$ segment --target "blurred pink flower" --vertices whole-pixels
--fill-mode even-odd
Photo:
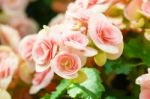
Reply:
[[[53,70],[50,68],[48,68],[48,69],[42,72],[36,72],[32,81],[32,85],[30,89],[30,94],[35,94],[40,90],[44,88],[49,85],[53,78],[54,74]]]
[[[89,18],[90,13],[89,13],[87,9],[83,8],[78,5],[74,3],[70,3],[68,7],[66,12],[66,16],[68,16],[79,20],[85,23],[87,23],[87,22]]]
[[[76,0],[76,4],[80,5],[81,7],[88,8],[95,5],[97,3],[98,3],[99,0]]]
[[[150,97],[150,89],[142,88],[141,87],[141,92],[139,98],[140,99],[149,99]]]
[[[33,35],[29,35],[25,36],[20,42],[19,47],[20,56],[21,55],[23,59],[31,61],[33,60],[32,56],[32,52],[33,46],[37,38],[37,34],[31,34]]]
[[[7,45],[11,47],[17,52],[18,52],[18,47],[20,39],[19,33],[14,29],[12,27],[5,25],[0,25],[0,40],[2,43],[3,44]]]
[[[35,64],[33,60],[32,53],[33,46],[37,38],[37,34],[34,34],[26,36],[20,41],[19,48],[19,52],[21,56],[25,61],[27,65],[30,69],[31,72],[34,72],[35,68]]]
[[[125,17],[129,20],[135,20],[138,12],[141,8],[141,6],[144,0],[132,0],[125,9],[124,12]]]
[[[115,54],[119,52],[118,44],[121,44],[123,41],[123,37],[121,31],[116,27],[112,25],[104,15],[100,14],[96,15],[93,15],[91,16],[88,24],[89,24],[88,28],[89,30],[88,32],[90,37],[94,43],[97,47],[105,52],[112,54]]]
[[[41,30],[38,36],[38,38],[35,43],[33,47],[32,53],[33,59],[35,62],[36,66],[36,70],[37,72],[41,72],[45,70],[50,67],[50,62],[52,58],[53,58],[57,51],[57,44],[52,40],[47,37],[47,30],[46,32],[44,28],[43,30]]]
[[[25,17],[27,16],[19,15],[21,16],[15,16],[11,17],[8,23],[9,25],[16,29],[19,33],[21,37],[25,37],[24,36],[29,34],[36,33],[38,31],[38,27],[37,23],[33,20],[29,18]]]
[[[48,26],[51,26],[63,23],[64,21],[65,15],[63,14],[59,14],[53,18],[49,23]]]
[[[150,18],[150,1],[147,1],[143,3],[141,9],[142,15],[143,13],[146,17]]]
[[[146,74],[144,74],[136,79],[136,84],[139,84],[141,87],[141,92],[139,98],[140,99],[149,99],[150,95],[150,78],[149,80],[150,76],[150,69],[148,69],[148,73]]]
[[[12,80],[14,74],[17,68],[19,63],[19,59],[9,47],[5,46],[0,46],[0,88],[5,89],[9,88],[8,87],[8,86]]]
[[[60,51],[62,52],[58,53],[52,61],[51,63],[51,67],[54,71],[55,73],[62,77],[67,79],[71,79],[77,76],[77,73],[78,71],[81,67],[81,61],[79,56],[73,53],[68,52],[64,51]]]
[[[19,14],[25,11],[26,8],[28,3],[29,3],[30,0],[2,0],[0,1],[2,9],[6,14],[10,15],[15,14],[13,15],[18,14]]]

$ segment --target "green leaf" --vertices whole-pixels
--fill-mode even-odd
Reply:
[[[50,99],[57,99],[63,95],[66,91],[68,87],[71,83],[71,81],[69,80],[62,80],[61,82],[57,87],[55,92],[52,92],[51,97]]]
[[[112,96],[108,96],[104,99],[118,99],[116,97]]]
[[[129,61],[126,59],[122,57],[120,57],[120,58],[114,61],[109,61],[111,60],[107,61],[108,62],[104,65],[105,73],[108,74],[114,72],[114,73],[119,74],[129,74],[129,73],[131,70],[133,66],[136,66],[134,65],[138,63],[133,63],[131,60]]]
[[[136,37],[129,38],[131,39],[126,43],[125,42],[124,55],[125,55],[130,58],[136,58],[141,59],[143,63],[149,66],[150,66],[150,57],[149,59],[150,55],[150,42],[145,39],[141,34],[140,36]]]
[[[68,93],[70,97],[74,98],[87,99],[96,99],[94,98],[98,99],[96,98],[97,96],[96,95],[84,87],[78,84],[72,84],[69,88]]]
[[[44,95],[45,96],[40,99],[50,99],[50,94],[47,93]]]
[[[103,91],[105,90],[102,84],[102,82],[100,78],[99,72],[95,69],[89,68],[85,68],[81,70],[86,73],[88,79],[85,81],[81,83],[77,86],[78,85],[72,85],[68,90],[68,94],[72,97],[81,98],[80,96],[91,97],[93,97],[94,95],[94,99],[101,99],[100,98],[101,96]],[[82,98],[84,99],[93,99],[93,98]],[[90,96],[85,96],[88,95]],[[90,94],[88,93],[92,93]],[[75,87],[72,87],[73,86]],[[93,93],[93,96],[92,94]]]

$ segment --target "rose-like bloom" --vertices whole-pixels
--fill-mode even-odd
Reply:
[[[82,54],[86,56],[90,56],[89,57],[93,56],[97,54],[97,51],[94,49],[87,47],[89,41],[86,35],[82,34],[80,33],[82,32],[76,31],[66,31],[68,32],[63,34],[64,38],[62,41],[63,42],[65,46],[71,47],[79,51],[81,55]],[[75,53],[75,50],[74,51]]]
[[[30,71],[33,71],[34,73],[35,68],[35,64],[33,60],[32,53],[33,46],[37,38],[37,34],[34,34],[26,36],[20,41],[19,48],[19,52],[21,56],[25,61],[30,69]]]
[[[142,15],[143,13],[146,17],[150,18],[150,1],[148,0],[142,4],[141,9]]]
[[[89,18],[90,14],[87,9],[83,8],[82,8],[78,5],[74,4],[76,3],[73,3],[69,4],[69,5],[67,9],[66,14],[67,17],[71,17],[79,20],[85,23],[87,23],[87,22]]]
[[[53,18],[49,23],[48,26],[51,26],[63,23],[65,16],[64,14],[59,14]]]
[[[40,90],[43,88],[44,88],[49,85],[53,78],[54,74],[53,70],[50,68],[49,67],[46,71],[40,72],[36,72],[32,81],[32,85],[30,89],[30,94],[35,94]]]
[[[11,17],[11,18],[8,23],[9,25],[16,29],[19,33],[21,37],[25,37],[24,36],[29,34],[36,33],[38,29],[38,25],[34,20],[29,18],[24,15],[19,15],[21,16],[15,16]]]
[[[51,60],[55,55],[57,51],[57,44],[52,40],[47,37],[47,32],[44,28],[43,30],[41,30],[38,36],[38,38],[35,43],[32,50],[32,55],[33,59],[35,62],[36,66],[36,70],[37,72],[41,72],[45,70],[50,67],[50,62]]]
[[[2,9],[6,14],[15,14],[18,13],[16,14],[24,12],[29,1],[30,0],[2,0],[0,1]]]
[[[79,31],[75,32],[77,31],[67,31],[70,33],[64,33],[64,40],[63,41],[65,45],[70,46],[77,49],[82,50],[84,50],[88,43],[89,42],[87,36],[83,34],[82,35]]]
[[[51,63],[51,67],[54,71],[55,73],[62,77],[67,79],[71,79],[77,76],[77,73],[78,71],[81,67],[81,61],[79,56],[73,53],[62,51],[59,53],[58,53],[52,61]]]
[[[101,14],[97,14],[99,15],[92,15],[89,21],[89,25],[88,27],[89,31],[88,32],[90,37],[94,43],[97,47],[105,52],[112,54],[115,54],[119,52],[118,44],[121,44],[123,41],[123,37],[121,32],[118,28],[111,24],[105,16]]]
[[[3,44],[10,46],[17,52],[18,52],[18,47],[20,39],[19,33],[14,29],[12,27],[5,25],[0,25],[0,40],[2,43]]]
[[[99,0],[76,0],[76,3],[82,7],[87,8],[88,8],[95,5],[97,3],[98,3]]]
[[[8,86],[12,80],[12,78],[17,68],[19,63],[19,59],[9,47],[5,46],[0,46],[0,88],[5,89],[7,89]]]
[[[28,35],[23,38],[20,42],[19,47],[19,51],[22,57],[26,60],[27,60],[31,61],[32,59],[32,49],[35,42],[37,38],[37,34],[31,34],[33,35]]]
[[[149,80],[150,76],[150,69],[148,69],[148,74],[144,74],[136,79],[136,84],[139,84],[141,87],[141,92],[139,98],[140,99],[149,99],[150,95],[150,78]]]
[[[119,58],[122,54],[123,53],[124,43],[122,41],[122,43],[118,45],[119,52],[115,54],[109,54],[108,52],[107,57],[107,58],[111,60],[115,60]]]

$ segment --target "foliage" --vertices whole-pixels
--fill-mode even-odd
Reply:
[[[62,80],[60,84],[57,86],[56,91],[52,92],[51,96],[46,94],[43,98],[44,99],[48,99],[47,97],[49,97],[49,99],[53,99],[57,99],[64,96],[64,94],[68,93],[67,94],[72,98],[76,98],[87,99],[99,99],[101,97],[103,90],[104,92],[104,87],[103,87],[101,79],[99,77],[99,73],[96,69],[88,68],[84,68],[80,71],[86,72],[85,73],[87,76],[87,80],[83,81],[85,82],[79,83],[75,83],[70,80]],[[66,93],[65,92],[66,90]]]

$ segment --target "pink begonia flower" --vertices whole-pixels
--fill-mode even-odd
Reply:
[[[20,42],[19,47],[19,52],[21,56],[25,61],[29,67],[31,72],[33,71],[34,73],[35,68],[35,64],[33,60],[32,53],[33,46],[37,38],[37,34],[31,34],[33,35],[28,35],[23,38]]]
[[[17,14],[24,12],[30,0],[1,0],[1,3],[0,1],[2,9],[5,13],[10,15],[18,13]]]
[[[60,46],[59,52],[60,50],[60,52],[63,51],[61,52],[66,51],[70,53],[73,53],[79,56],[81,61],[81,65],[82,67],[86,64],[87,58],[88,57],[89,57],[93,56],[97,54],[97,51],[96,50],[92,48],[91,51],[91,54],[90,51],[85,52],[87,51],[83,50],[85,51],[81,51],[76,49],[72,47],[64,46]],[[86,48],[89,49],[90,50],[90,48]],[[87,53],[87,52],[88,52],[88,56]],[[93,52],[93,50],[94,50],[94,51]],[[94,54],[94,52],[95,52],[95,53]]]
[[[136,79],[136,84],[139,84],[141,87],[141,92],[139,98],[140,99],[149,99],[150,95],[150,78],[149,80],[150,76],[150,69],[148,69],[148,73],[146,74],[144,74]]]
[[[19,51],[23,59],[24,58],[25,60],[29,60],[29,61],[33,60],[32,55],[32,49],[35,42],[37,38],[37,34],[31,34],[33,35],[28,35],[23,38],[20,42],[19,47]]]
[[[141,87],[141,92],[139,96],[139,99],[149,99],[150,97],[150,89],[142,88]]]
[[[137,12],[141,9],[141,6],[144,0],[132,0],[129,4],[124,11],[124,13],[125,17],[129,20],[135,20],[136,16],[137,16]]]
[[[63,34],[65,35],[63,35],[64,37],[64,41],[63,39],[64,45],[65,45],[73,47],[80,50],[84,50],[87,45],[89,41],[86,35],[82,34],[78,31],[65,31],[67,32]]]
[[[150,1],[149,0],[145,2],[144,2],[141,7],[141,13],[147,17],[150,18]]]
[[[33,59],[35,62],[36,66],[35,68],[37,72],[41,72],[45,70],[50,67],[50,62],[51,60],[55,55],[57,51],[57,44],[52,40],[48,38],[46,29],[44,29],[40,31],[38,37],[38,38],[35,43],[32,50],[32,55]]]
[[[88,30],[89,28],[88,32],[90,37],[94,43],[97,47],[105,52],[112,54],[115,54],[119,52],[118,44],[122,43],[123,41],[123,37],[121,31],[116,27],[112,25],[104,15],[100,14],[96,15],[92,15],[90,19],[88,25],[89,23]]]
[[[15,16],[11,17],[11,18],[8,23],[9,25],[16,29],[19,33],[21,37],[25,37],[24,36],[29,34],[36,33],[38,29],[38,24],[32,19],[28,18],[25,16],[19,15],[21,16]]]
[[[63,14],[59,14],[53,18],[49,23],[48,26],[51,26],[63,23],[64,21],[65,15]]]
[[[12,27],[5,25],[0,25],[0,40],[2,43],[3,44],[11,46],[17,53],[18,51],[18,47],[20,39],[19,33],[14,29]]]
[[[62,43],[62,38],[61,34],[62,36],[65,30],[66,32],[66,26],[69,30],[71,27],[65,24],[58,24],[60,25],[55,25],[50,27],[49,29],[49,27],[45,27],[45,30],[48,31],[47,34],[48,38],[52,40],[59,45],[63,44]]]
[[[96,5],[96,2],[97,4],[99,0],[76,0],[76,2],[74,2],[84,8],[88,8],[92,6]]]
[[[89,18],[90,13],[89,13],[87,9],[83,8],[82,8],[78,5],[77,5],[74,3],[70,3],[68,7],[66,12],[66,16],[70,16],[71,17],[79,20],[85,23],[87,23],[87,22]]]
[[[108,52],[107,57],[107,58],[111,60],[116,60],[117,59],[122,55],[124,47],[124,43],[122,41],[122,43],[118,45],[119,51],[118,53],[114,54],[109,54]]]
[[[19,59],[9,47],[5,46],[0,46],[0,88],[3,89],[7,89],[9,85],[12,80],[14,74],[17,68],[19,63]]]
[[[71,47],[79,51],[81,55],[82,53],[83,55],[88,57],[89,55],[89,57],[93,56],[97,54],[97,51],[95,49],[88,47],[87,46],[89,41],[86,35],[82,34],[78,31],[65,31],[67,32],[63,34],[64,38],[62,41],[63,42],[65,46]]]
[[[81,61],[79,56],[73,53],[62,51],[59,53],[58,53],[52,61],[51,63],[51,67],[54,71],[55,73],[64,78],[69,79],[75,78],[78,74],[77,72],[78,72],[81,67]]]
[[[46,71],[40,72],[36,72],[32,81],[32,85],[30,89],[30,93],[29,91],[30,94],[35,94],[40,90],[44,88],[49,85],[53,78],[54,74],[53,70],[50,68],[49,67]]]

